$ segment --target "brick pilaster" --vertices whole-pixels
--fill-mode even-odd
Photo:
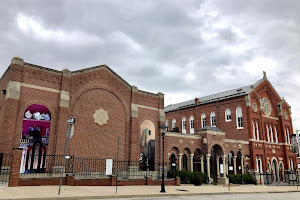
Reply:
[[[22,156],[22,148],[14,148],[13,151],[12,161],[11,166],[9,182],[8,186],[11,187],[17,187],[19,185],[19,181],[20,167]]]

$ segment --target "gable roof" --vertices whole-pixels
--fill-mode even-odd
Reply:
[[[261,84],[265,79],[260,79],[260,80],[255,83],[256,84],[246,86],[239,88],[222,92],[206,96],[202,97],[199,98],[199,102],[197,105],[207,104],[208,103],[214,102],[231,98],[240,96],[244,96],[252,92],[254,88]],[[180,109],[191,107],[196,105],[194,100],[195,99],[175,104],[172,104],[165,107],[165,112],[168,112]]]

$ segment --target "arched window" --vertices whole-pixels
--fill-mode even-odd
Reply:
[[[229,108],[228,107],[225,111],[225,122],[227,122],[231,121],[231,112]]]
[[[172,131],[176,126],[176,119],[173,119],[172,122]]]
[[[190,118],[189,122],[190,120],[190,134],[194,134],[194,118],[191,114]]]
[[[169,121],[167,120],[166,119],[166,123],[165,123],[167,127],[167,131],[169,131]]]
[[[254,122],[252,122],[253,128],[253,139],[256,140],[256,135]]]
[[[188,169],[187,165],[188,167],[187,156],[184,154],[182,158],[182,165],[183,163],[182,167],[183,165],[183,170],[187,170]]]
[[[259,132],[258,123],[256,121],[256,131],[257,135],[256,139],[259,140]]]
[[[274,142],[273,134],[272,127],[270,124],[270,130],[271,142]]]
[[[171,162],[170,165],[171,163],[171,170],[176,170],[176,157],[173,153],[170,158]]]
[[[270,142],[270,137],[268,125],[266,125],[267,135],[268,142]]]
[[[275,142],[278,143],[278,136],[276,128],[276,126],[274,126],[275,138]]]
[[[213,112],[211,112],[210,117],[211,126],[215,127],[216,125],[216,120],[215,113]]]
[[[186,133],[186,119],[184,116],[182,119],[182,133]]]
[[[237,129],[243,129],[243,124],[242,115],[242,111],[241,107],[238,106],[236,109],[236,117]]]
[[[201,116],[201,126],[204,127],[206,126],[206,115],[203,113]]]
[[[293,160],[291,158],[289,163],[290,167],[289,165],[290,168],[290,171],[293,171]]]
[[[257,172],[259,173],[263,173],[262,167],[262,163],[260,158],[256,158],[256,163],[257,161],[256,165],[257,163]]]

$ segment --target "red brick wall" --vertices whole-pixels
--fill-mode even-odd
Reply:
[[[27,107],[33,104],[41,104],[46,106],[51,112],[51,122],[49,143],[47,151],[48,154],[63,154],[65,147],[67,127],[66,121],[68,117],[77,117],[74,134],[70,141],[69,146],[68,153],[76,156],[89,157],[114,158],[117,153],[117,139],[120,138],[119,160],[137,160],[139,157],[139,149],[140,125],[142,121],[148,119],[154,123],[156,130],[156,162],[159,162],[159,154],[160,150],[159,141],[159,114],[158,109],[164,108],[163,99],[158,94],[154,94],[142,91],[132,91],[132,87],[123,80],[106,66],[102,66],[90,69],[73,72],[71,77],[63,76],[63,72],[49,69],[26,63],[25,66],[12,65],[0,82],[0,86],[6,87],[8,81],[13,80],[28,84],[54,89],[58,91],[62,90],[70,92],[70,108],[60,107],[60,94],[56,92],[30,88],[21,86],[20,99],[16,100],[9,99],[4,100],[5,96],[0,97],[0,106],[4,108],[0,110],[1,119],[5,119],[3,123],[0,122],[0,135],[2,136],[0,150],[4,152],[11,152],[13,147],[19,147],[21,135],[24,112]],[[93,115],[95,110],[102,108],[108,112],[109,118],[107,124],[100,126],[94,122]],[[151,109],[139,108],[138,118],[131,118],[131,103],[151,107]]]

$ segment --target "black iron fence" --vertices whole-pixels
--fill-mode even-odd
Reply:
[[[291,171],[286,171],[284,176],[281,176],[277,174],[269,173],[260,173],[259,176],[259,182],[260,184],[269,185],[281,185],[279,184],[286,185],[296,185],[300,184],[300,175],[298,171],[295,172]]]
[[[62,170],[64,171],[64,175],[67,174],[72,174],[75,178],[82,179],[99,179],[108,177],[106,163],[107,159],[89,157],[89,158],[84,157],[66,156],[66,163],[63,169],[63,163],[64,155],[23,155],[21,164],[20,173],[20,178],[37,178],[56,177],[60,176]],[[142,163],[139,161],[122,161],[113,159],[111,171],[110,175],[116,176],[121,179],[141,179],[147,177],[151,177],[154,179],[160,179],[163,170],[162,163],[155,163],[151,172],[149,169],[149,165],[146,163]],[[167,176],[167,171],[169,167],[165,162],[165,176]]]
[[[0,153],[0,185],[7,185],[9,180],[10,173],[11,161],[11,156],[10,154]]]

